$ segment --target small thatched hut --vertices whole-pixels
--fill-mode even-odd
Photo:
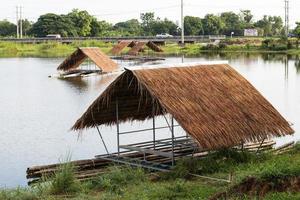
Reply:
[[[115,80],[94,102],[77,122],[73,125],[73,130],[80,130],[101,125],[110,125],[122,122],[137,120],[144,120],[167,113],[173,116],[181,127],[203,148],[209,149],[213,149],[232,146],[246,142],[260,141],[266,139],[293,134],[294,132],[287,121],[280,114],[251,84],[236,71],[227,64],[214,64],[210,65],[192,64],[184,64],[182,65],[162,67],[128,69]]]
[[[135,42],[134,41],[124,40],[122,41],[121,41],[110,50],[110,53],[113,55],[117,55],[121,53],[123,49],[127,47],[131,47],[132,48],[135,44]]]
[[[112,60],[99,49],[100,48],[94,47],[90,47],[86,48],[79,48],[62,62],[56,70],[67,71],[73,70],[79,67],[84,61],[84,60],[88,58],[91,59],[102,72],[111,72],[117,69],[118,68],[118,64]]]
[[[130,55],[138,55],[138,53],[142,51],[144,48],[146,46],[152,50],[156,52],[163,52],[163,50],[158,46],[154,43],[150,41],[129,41],[123,40],[125,41],[121,41],[111,49],[110,53],[114,55],[120,54],[124,48],[129,47],[131,48],[128,53]]]

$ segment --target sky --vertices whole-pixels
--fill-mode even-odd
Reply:
[[[74,8],[78,8],[82,10],[86,10],[100,20],[105,20],[112,23],[123,21],[134,18],[139,18],[141,12],[154,12],[161,18],[168,18],[175,22],[180,22],[180,0],[98,0],[0,0],[1,4],[0,11],[0,19],[6,19],[13,22],[16,20],[16,6],[19,5],[23,7],[23,17],[35,22],[39,15],[47,13],[66,14]],[[238,12],[243,9],[251,10],[254,15],[254,19],[259,19],[264,15],[274,15],[281,16],[284,20],[284,0],[205,0],[184,0],[184,11],[185,15],[189,15],[202,17],[209,13],[217,14],[226,11],[231,11]],[[300,21],[300,0],[290,0],[290,26],[293,27],[296,21]]]

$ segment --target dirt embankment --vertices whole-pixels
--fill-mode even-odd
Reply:
[[[228,191],[219,193],[210,198],[210,200],[214,200],[227,199],[231,197],[235,197],[247,195],[252,197],[256,197],[259,199],[264,197],[267,193],[274,192],[291,192],[293,193],[300,192],[300,176],[296,177],[275,178],[270,181],[265,181],[252,177],[247,178],[246,180],[239,184],[234,186],[230,189]]]

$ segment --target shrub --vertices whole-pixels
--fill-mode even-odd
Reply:
[[[110,192],[121,193],[124,186],[137,184],[146,180],[146,176],[144,170],[141,168],[137,168],[135,169],[131,167],[120,168],[118,167],[112,167],[109,171],[109,172],[91,181],[91,185],[93,188],[106,189],[110,191]]]
[[[288,161],[289,163],[289,158],[288,160],[284,160],[279,162],[275,162],[272,164],[271,164],[264,166],[260,173],[259,177],[264,180],[271,180],[283,178],[288,177],[292,177],[299,176],[300,174],[300,162],[299,165],[287,165]]]
[[[227,46],[227,44],[222,42],[220,42],[218,47],[220,48],[218,49],[225,49]]]
[[[28,189],[16,188],[18,189],[8,190],[0,190],[0,199],[3,200],[38,200],[39,198],[39,196],[35,193],[32,191]]]
[[[74,167],[72,164],[68,163],[61,165],[60,169],[59,170],[51,181],[50,187],[49,192],[50,190],[50,194],[58,195],[59,194],[69,194],[77,192],[79,189],[79,183],[75,180],[74,171]]]
[[[221,150],[211,153],[204,158],[187,158],[177,161],[176,165],[172,171],[161,176],[164,179],[189,178],[191,174],[210,174],[220,172],[230,172],[231,169],[238,164],[242,163],[246,163],[254,161],[255,159],[260,160],[260,157],[264,158],[263,154],[258,156],[254,154],[250,153],[246,151],[238,151],[234,149],[221,149]]]

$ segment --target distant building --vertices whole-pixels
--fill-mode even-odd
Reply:
[[[256,29],[245,29],[244,32],[244,36],[251,37],[255,37],[259,35],[258,32],[258,30]]]

